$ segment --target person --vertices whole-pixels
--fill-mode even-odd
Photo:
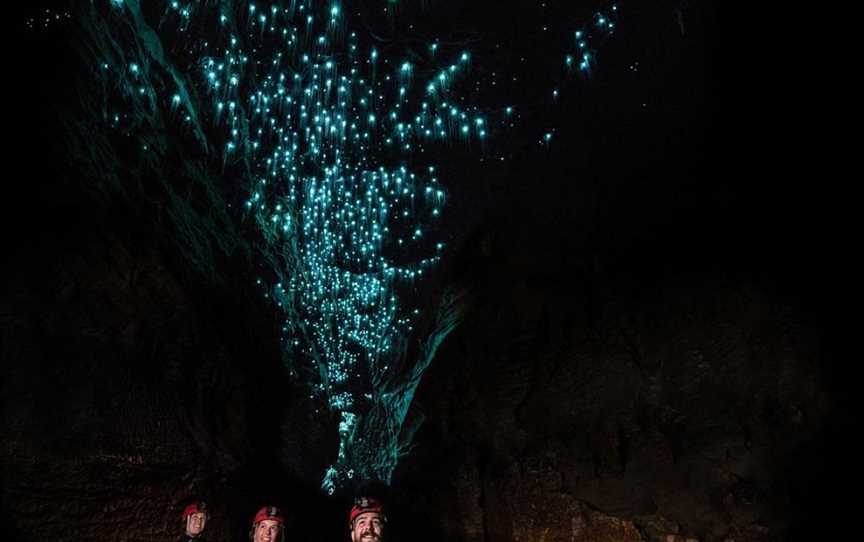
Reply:
[[[202,501],[198,501],[188,505],[184,510],[181,516],[185,526],[185,530],[184,534],[181,538],[181,542],[203,542],[204,539],[202,535],[209,517],[206,503]]]
[[[285,521],[282,513],[276,506],[265,506],[259,510],[253,518],[252,527],[250,534],[250,540],[253,542],[284,542],[284,525]]]
[[[363,496],[357,498],[349,514],[349,527],[351,542],[381,542],[383,538],[386,520],[382,503],[377,499],[370,497]]]

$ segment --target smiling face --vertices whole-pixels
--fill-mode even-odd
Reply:
[[[266,519],[256,524],[253,537],[253,542],[277,542],[279,533],[281,527],[279,522],[274,520]]]
[[[383,534],[384,524],[380,512],[367,512],[357,516],[352,523],[351,536],[352,542],[380,542]]]
[[[202,533],[205,527],[207,518],[206,513],[202,512],[197,512],[187,516],[186,525],[186,534],[189,536],[197,536]]]

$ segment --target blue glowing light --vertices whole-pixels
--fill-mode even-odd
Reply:
[[[349,479],[390,479],[404,443],[399,435],[418,380],[440,343],[458,319],[454,301],[433,318],[441,325],[428,339],[422,360],[406,360],[405,344],[421,314],[404,299],[439,262],[446,244],[436,240],[436,224],[445,210],[446,191],[427,157],[456,140],[483,150],[494,143],[485,141],[502,122],[500,105],[483,111],[460,85],[471,69],[471,53],[431,42],[428,55],[388,45],[380,52],[345,29],[354,11],[336,4],[299,0],[262,7],[224,2],[171,3],[159,28],[148,30],[182,42],[164,49],[190,51],[194,77],[168,70],[170,83],[157,86],[148,79],[166,71],[164,54],[153,52],[149,61],[133,54],[124,60],[100,58],[122,67],[132,58],[139,60],[120,72],[138,103],[154,103],[171,111],[170,119],[193,131],[232,182],[240,183],[246,220],[255,229],[265,264],[256,282],[265,298],[281,310],[285,362],[297,373],[311,374],[310,395],[340,419],[338,459],[326,472],[322,486],[330,492]],[[575,32],[578,51],[561,51],[568,67],[581,57],[580,68],[587,69],[597,29]],[[130,9],[111,16],[139,17]],[[543,133],[540,142],[549,143],[554,131]],[[169,28],[173,21],[181,31],[179,39]],[[507,105],[503,115],[513,116],[515,107]],[[129,27],[144,27],[143,17]],[[113,114],[115,124],[128,118]],[[559,88],[552,89],[552,98],[559,99]],[[374,410],[385,422],[371,418]]]

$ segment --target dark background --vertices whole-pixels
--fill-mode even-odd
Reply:
[[[376,29],[404,41],[409,23],[417,33],[447,33],[469,41],[483,102],[516,105],[521,125],[499,143],[504,163],[470,150],[454,150],[443,167],[452,197],[442,234],[451,249],[430,289],[459,283],[474,294],[466,321],[446,342],[418,392],[415,409],[427,419],[387,493],[398,538],[459,540],[568,539],[602,540],[658,539],[669,534],[712,540],[823,539],[846,532],[854,507],[843,495],[857,485],[855,432],[857,362],[839,348],[849,326],[852,244],[846,241],[850,203],[835,190],[838,173],[825,149],[830,132],[817,122],[831,102],[823,96],[808,40],[823,43],[797,15],[705,2],[622,3],[618,33],[602,46],[591,79],[555,79],[562,44],[535,29],[550,21],[553,29],[592,12],[593,5],[511,6],[429,2]],[[335,420],[315,417],[280,362],[277,314],[254,289],[254,245],[243,226],[228,231],[193,204],[186,221],[221,240],[195,252],[173,218],[177,206],[157,181],[139,178],[117,190],[93,172],[124,171],[131,167],[119,142],[95,169],[83,169],[69,132],[86,139],[99,124],[82,120],[88,91],[75,21],[32,30],[25,22],[55,5],[33,5],[10,16],[4,121],[7,170],[2,196],[2,451],[2,520],[4,539],[153,540],[180,533],[178,515],[189,498],[205,497],[214,505],[211,540],[238,539],[258,505],[276,502],[296,518],[291,532],[308,539],[340,539],[348,500],[321,497],[315,486],[335,449]],[[492,71],[516,73],[523,83],[490,85]],[[556,131],[549,147],[534,141],[549,127]],[[560,82],[562,100],[546,99]]]

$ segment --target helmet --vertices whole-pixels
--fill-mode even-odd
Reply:
[[[265,520],[273,520],[284,525],[284,517],[280,509],[274,506],[265,506],[257,512],[253,519],[253,525]]]
[[[265,506],[260,509],[253,518],[252,525],[249,536],[250,541],[254,540],[255,532],[260,522],[267,520],[272,520],[277,522],[279,526],[279,540],[284,542],[285,538],[285,521],[284,516],[281,510],[274,506]]]
[[[357,517],[362,514],[372,512],[376,512],[380,515],[382,519],[386,521],[382,503],[378,500],[374,498],[364,496],[356,498],[354,506],[351,509],[349,515],[349,527]]]
[[[203,513],[207,514],[208,512],[206,503],[202,501],[198,501],[188,505],[184,510],[181,517],[184,520],[193,514],[198,513]]]

